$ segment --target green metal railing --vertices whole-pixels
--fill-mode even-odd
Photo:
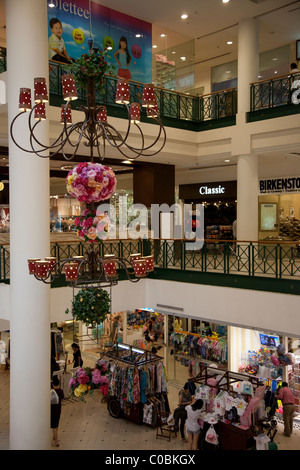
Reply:
[[[183,271],[192,271],[208,273],[219,273],[231,275],[263,276],[274,279],[284,279],[291,278],[300,280],[300,247],[294,242],[289,243],[249,242],[215,241],[205,240],[201,249],[191,250],[191,243],[184,240],[161,240],[145,239],[143,240],[115,240],[100,242],[98,246],[100,256],[111,254],[128,259],[132,253],[141,253],[145,256],[153,254],[156,267],[166,269],[175,269]],[[68,257],[84,255],[86,247],[84,243],[68,242],[51,244],[51,256],[55,256],[58,260]],[[0,245],[0,282],[10,281],[10,252],[9,245]]]
[[[258,82],[255,82],[250,85],[251,101],[251,111],[255,111],[265,109],[291,104],[291,99],[292,93],[296,90],[291,87],[295,80],[300,80],[300,72],[288,75],[280,76]]]
[[[194,96],[162,88],[155,87],[155,91],[161,118],[168,120],[168,124],[173,118],[175,126],[176,121],[188,121],[192,123],[201,123],[235,116],[237,112],[237,87],[200,96]],[[300,80],[300,73],[277,77],[250,84],[251,111],[255,111],[276,108],[291,104],[292,86],[293,80]],[[106,76],[104,82],[104,89],[102,93],[98,93],[96,97],[97,104],[108,106],[110,110],[115,110],[117,117],[126,117],[124,107],[115,103],[117,77]],[[59,105],[58,100],[62,101],[61,75],[66,72],[65,66],[57,62],[49,61],[49,83],[51,102],[54,106]],[[142,103],[143,84],[130,80],[130,91],[131,101]],[[0,73],[7,71],[6,55],[0,58]],[[79,101],[86,101],[85,91],[78,89]],[[142,109],[142,119],[146,118],[146,112]]]

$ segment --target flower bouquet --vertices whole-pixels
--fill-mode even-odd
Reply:
[[[88,54],[86,53],[81,55],[78,59],[74,60],[70,66],[68,66],[68,72],[73,75],[77,86],[85,91],[87,89],[88,77],[94,77],[96,89],[101,93],[103,86],[103,79],[105,74],[110,75],[115,71],[115,67],[109,63],[110,59],[107,49],[104,49],[104,51],[94,51]]]
[[[110,313],[110,298],[109,293],[105,290],[101,288],[84,288],[78,291],[78,292],[74,297],[72,304],[72,313],[75,320],[80,321],[87,325],[95,326],[101,323],[105,320],[108,313]],[[69,309],[66,309],[65,313],[68,314],[69,313]]]
[[[109,381],[107,375],[107,365],[99,359],[96,364],[94,369],[89,367],[77,369],[73,377],[69,380],[70,396],[74,395],[84,401],[84,396],[88,394],[92,394],[95,390],[99,390],[102,393],[103,397],[107,397],[109,390]]]
[[[105,240],[107,238],[108,226],[108,221],[104,214],[100,212],[97,216],[97,211],[92,209],[85,209],[79,217],[75,218],[74,222],[78,237],[83,241],[92,243],[98,241],[97,239]]]
[[[88,162],[80,163],[69,172],[66,178],[67,188],[68,193],[79,201],[89,203],[102,201],[110,198],[115,191],[117,183],[115,173],[108,167],[98,163]]]

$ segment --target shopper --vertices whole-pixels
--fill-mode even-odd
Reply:
[[[51,425],[53,440],[52,445],[57,447],[59,446],[58,435],[58,429],[61,413],[61,402],[64,398],[64,392],[60,387],[60,383],[58,377],[54,376],[52,382],[52,389],[55,393],[51,397]]]
[[[179,393],[179,402],[178,406],[175,410],[174,412],[175,428],[180,430],[181,437],[184,442],[188,442],[187,441],[185,437],[185,424],[187,417],[186,407],[192,403],[193,401],[192,395],[190,393],[187,383],[184,386],[183,391],[182,389]],[[180,422],[180,428],[179,425],[179,420]]]
[[[292,391],[288,388],[288,384],[286,382],[282,382],[282,386],[279,391],[280,392],[276,395],[276,399],[281,401],[283,405],[283,411],[284,429],[283,436],[290,437],[292,433],[293,429],[293,417],[295,410],[294,404],[295,400]]]
[[[110,338],[112,343],[116,343],[117,341],[118,332],[120,324],[120,317],[118,314],[113,320],[112,329]]]
[[[188,450],[197,450],[198,446],[198,440],[201,429],[199,422],[198,422],[202,412],[203,406],[203,400],[198,399],[186,407],[187,416],[186,425],[186,429],[188,440]]]
[[[76,343],[72,343],[71,348],[72,346],[73,352],[73,366],[74,368],[78,367],[82,367],[83,363],[82,356],[81,358],[81,353],[79,345]]]
[[[290,68],[290,73],[298,73],[300,72],[298,68],[296,63],[291,63]]]

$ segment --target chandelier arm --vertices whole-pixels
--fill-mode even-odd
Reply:
[[[139,278],[131,278],[131,274],[135,274],[134,273],[134,269],[130,263],[124,258],[116,258],[117,261],[125,271],[128,279],[131,282],[137,282],[141,279]],[[130,273],[130,272],[126,264],[126,262],[129,263],[133,270],[133,273]]]
[[[100,124],[103,129],[104,136],[105,138],[110,144],[112,146],[115,148],[119,149],[121,146],[125,144],[125,142],[123,139],[122,135],[111,125],[107,123],[103,124],[104,123],[100,123]],[[115,138],[111,132],[110,133],[109,129],[113,129],[117,135],[117,136],[121,141],[120,145],[116,143]],[[113,142],[110,140],[111,138],[113,141]]]

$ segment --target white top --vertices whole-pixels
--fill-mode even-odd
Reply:
[[[49,59],[50,59],[58,52],[56,52],[52,49],[57,49],[61,52],[63,52],[65,48],[64,40],[62,38],[58,38],[54,33],[49,37],[48,41],[49,49]]]
[[[202,409],[200,410],[193,410],[191,405],[187,405],[185,409],[186,409],[187,413],[186,427],[188,431],[193,432],[197,432],[200,428],[200,424],[198,423],[198,419],[199,419],[202,413]]]

